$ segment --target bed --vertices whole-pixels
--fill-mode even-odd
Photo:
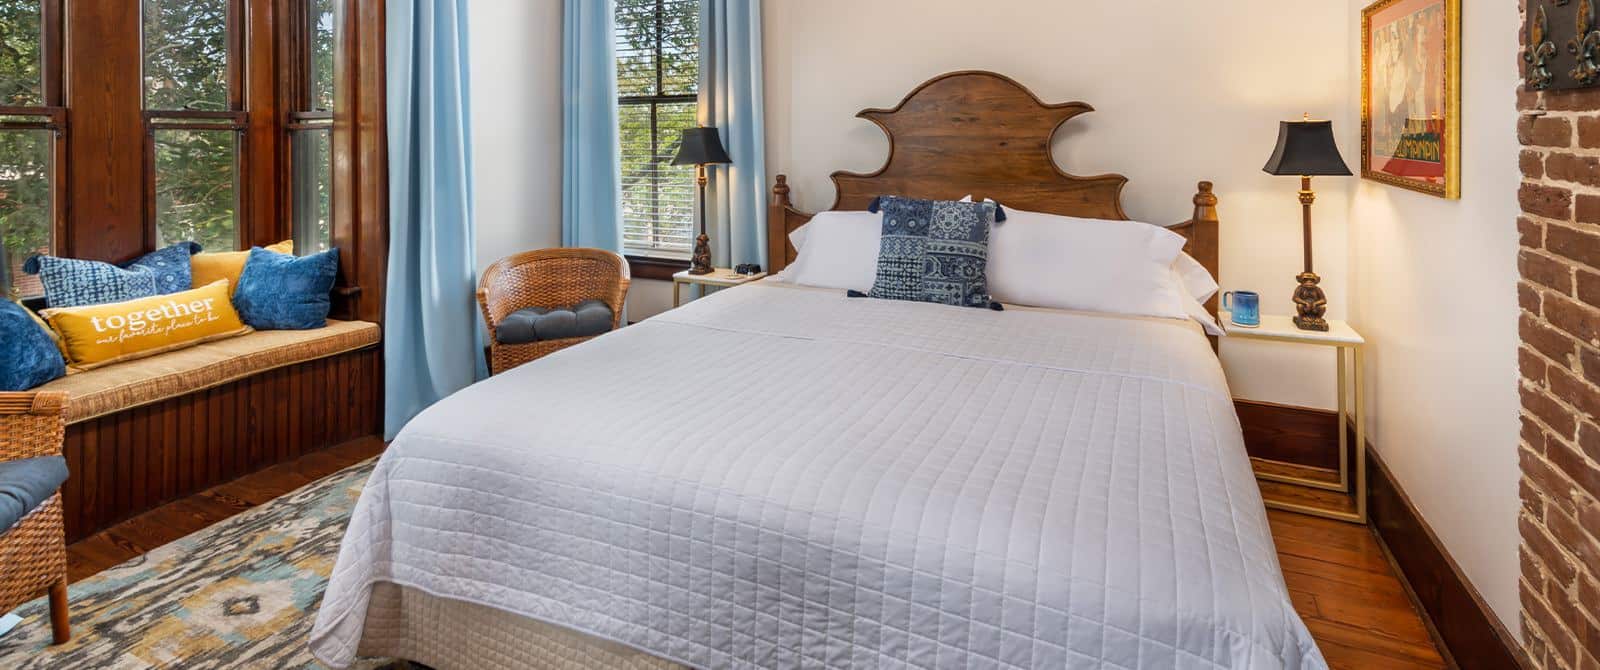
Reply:
[[[721,292],[479,383],[429,408],[408,425],[380,459],[353,514],[309,643],[316,657],[337,668],[363,656],[402,657],[438,668],[914,667],[1325,668],[1326,664],[1291,606],[1221,368],[1199,326],[1187,321],[1025,308],[996,311],[861,298],[768,280]],[[891,160],[874,175],[835,173],[840,208],[861,208],[878,192],[956,199],[969,193],[1044,211],[1121,219],[1121,176],[1073,177],[1049,159],[1050,135],[1086,104],[1047,105],[1014,81],[992,73],[959,71],[922,84],[893,109],[862,112],[891,135]],[[1191,254],[1216,272],[1216,200],[1204,185],[1192,220],[1176,227],[1189,238]],[[773,270],[795,259],[785,235],[804,222],[780,177],[770,218]]]

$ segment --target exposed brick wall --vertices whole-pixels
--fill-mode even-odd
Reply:
[[[1577,92],[1519,93],[1520,121],[1516,132],[1524,149],[1519,158],[1523,179],[1518,194],[1523,214],[1517,222],[1520,235],[1519,257],[1520,351],[1522,426],[1519,454],[1521,466],[1521,621],[1526,649],[1536,667],[1553,669],[1600,670],[1600,90]]]

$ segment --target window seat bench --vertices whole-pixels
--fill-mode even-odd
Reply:
[[[69,542],[167,502],[313,451],[382,432],[380,326],[367,322],[330,320],[325,328],[302,331],[263,331],[69,375],[32,390],[67,392],[65,453],[71,475],[62,493]]]
[[[380,326],[368,322],[330,320],[325,328],[299,331],[263,331],[72,374],[31,390],[65,392],[70,396],[65,418],[69,425],[222,385],[271,370],[376,345],[380,340]]]

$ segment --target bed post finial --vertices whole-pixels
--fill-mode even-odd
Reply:
[[[790,188],[787,183],[787,176],[779,173],[776,177],[776,182],[773,191],[772,205],[785,207],[792,206],[789,195],[790,193]]]
[[[1195,207],[1194,220],[1199,221],[1217,221],[1216,206],[1219,202],[1217,197],[1213,192],[1213,183],[1209,181],[1201,181],[1198,185],[1198,191],[1192,200]]]

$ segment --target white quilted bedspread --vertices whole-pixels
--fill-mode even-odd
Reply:
[[[865,299],[762,282],[712,296],[474,385],[429,409],[409,424],[378,463],[352,518],[310,642],[316,656],[337,667],[353,661],[373,583],[389,582],[496,608],[637,647],[654,655],[700,668],[1326,668],[1326,664],[1290,603],[1220,366],[1192,323],[1015,309],[1006,312]]]

